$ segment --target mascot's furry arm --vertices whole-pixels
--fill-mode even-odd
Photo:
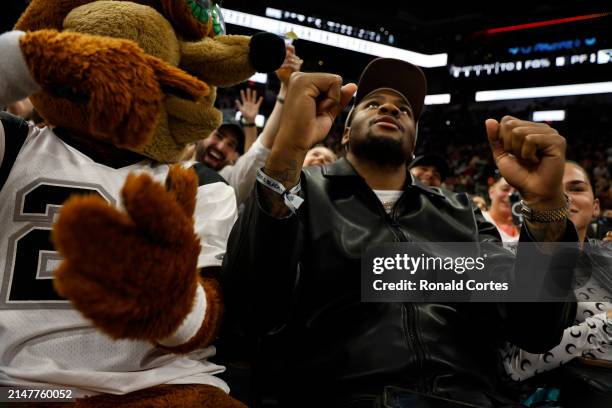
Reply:
[[[54,285],[60,294],[70,299],[76,308],[113,338],[143,339],[165,346],[175,352],[186,352],[211,342],[215,337],[219,326],[222,308],[219,288],[214,280],[198,278],[197,261],[199,242],[193,230],[193,216],[198,178],[192,170],[173,165],[168,175],[166,188],[155,182],[147,175],[129,175],[121,193],[126,213],[107,205],[102,199],[95,197],[74,197],[65,203],[53,232],[53,241],[65,260],[55,273]]]
[[[162,91],[186,95],[197,101],[210,93],[207,85],[189,74],[145,53],[133,41],[73,33],[60,33],[53,30],[40,30],[27,33],[16,31],[0,35],[0,55],[7,56],[0,64],[0,72],[6,83],[0,94],[0,103],[8,103],[24,98],[41,89],[45,90],[55,96],[84,101],[90,119],[87,128],[99,138],[120,147],[133,148],[139,147],[149,142],[157,122],[157,118],[164,95]]]

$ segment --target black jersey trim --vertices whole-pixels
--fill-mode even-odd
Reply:
[[[196,163],[193,167],[197,174],[199,179],[199,186],[220,182],[228,184],[226,180],[215,171],[201,163]]]

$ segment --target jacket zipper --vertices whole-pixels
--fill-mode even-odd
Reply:
[[[423,371],[425,353],[417,334],[418,330],[416,320],[417,311],[414,303],[401,303],[406,317],[403,322],[404,328],[409,345],[414,350],[416,363],[419,373]],[[390,214],[386,213],[383,208],[385,215],[390,222],[390,226],[396,238],[396,242],[410,242],[400,227],[398,220],[398,209],[404,196],[403,193],[393,207]],[[426,385],[426,380],[419,375],[418,386],[418,390],[428,392],[430,391]]]
[[[425,353],[417,335],[415,304],[403,302],[402,306],[404,318],[403,325],[404,330],[408,344],[414,351],[418,369],[422,372]],[[394,236],[394,242],[411,242],[401,229],[397,221],[399,204],[405,199],[405,194],[402,194],[393,207],[390,214],[385,211],[384,207],[376,195],[368,186],[363,192],[365,198],[374,199],[378,206],[379,211],[386,221]],[[426,381],[419,376],[419,381],[417,384],[419,390],[427,391]]]

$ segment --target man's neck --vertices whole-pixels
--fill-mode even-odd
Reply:
[[[402,165],[394,167],[382,166],[373,162],[360,159],[350,152],[347,155],[347,159],[353,166],[359,175],[365,179],[367,185],[373,190],[403,190],[407,175],[406,165]]]

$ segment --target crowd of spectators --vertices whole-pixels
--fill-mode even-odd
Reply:
[[[450,115],[438,114],[446,108],[438,107],[431,107],[424,111],[416,154],[434,153],[445,157],[450,172],[443,182],[443,187],[454,192],[465,192],[488,199],[488,190],[495,180],[495,167],[484,131],[484,117],[479,117],[477,113],[470,114],[463,112]],[[597,129],[584,129],[581,120],[577,125],[570,120],[566,123],[551,123],[554,127],[558,128],[568,141],[567,156],[581,165],[588,173],[592,180],[595,193],[600,202],[603,216],[612,217],[612,135],[601,120],[591,120],[587,121]],[[219,90],[217,104],[227,118],[236,114],[234,102],[239,96],[240,89],[244,89],[245,85]],[[245,86],[256,88],[264,97],[260,112],[267,117],[274,106],[276,81],[272,78],[267,86],[251,83]],[[339,157],[344,155],[341,141],[344,116],[336,121],[323,145],[327,147]],[[530,106],[528,110],[515,113],[515,116],[529,119],[530,110],[536,110],[538,106]],[[573,116],[580,117],[589,112],[581,110]],[[494,111],[490,117],[501,118],[502,110],[497,117]],[[592,111],[589,115],[598,115]]]

